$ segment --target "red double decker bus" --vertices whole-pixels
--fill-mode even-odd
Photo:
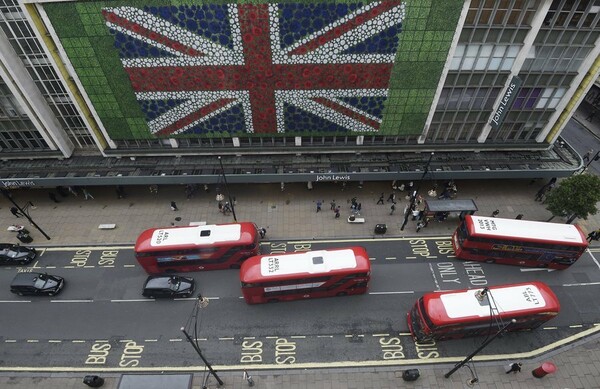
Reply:
[[[259,254],[259,237],[256,224],[249,222],[227,224],[190,226],[147,229],[137,239],[135,247],[135,257],[148,274],[156,274],[178,272],[187,272],[233,268],[240,268],[242,262],[249,257]]]
[[[344,248],[281,254],[256,256],[248,259],[242,265],[240,273],[242,292],[246,302],[250,304],[323,297],[363,294],[367,291],[370,278],[370,265],[369,258],[364,248],[360,247]]]
[[[576,225],[509,219],[482,217],[468,215],[454,232],[452,242],[456,256],[461,259],[532,267],[547,267],[557,269],[565,269],[577,261],[585,251],[588,245],[584,232]]]
[[[416,341],[441,340],[474,336],[485,336],[496,333],[499,329],[498,324],[502,322],[507,323],[515,318],[515,323],[508,326],[506,331],[518,331],[534,329],[557,315],[560,310],[560,304],[556,296],[548,286],[541,282],[528,282],[495,286],[484,289],[473,289],[453,291],[428,293],[419,298],[407,316],[408,326],[413,337]]]

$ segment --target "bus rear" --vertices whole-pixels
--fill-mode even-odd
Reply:
[[[499,330],[497,325],[498,320],[508,323],[512,318],[517,321],[508,327],[507,331],[531,330],[556,316],[560,310],[560,304],[556,296],[548,286],[541,282],[534,281],[525,283],[501,285],[490,287],[485,296],[481,297],[482,289],[472,289],[443,292],[435,292],[427,293],[417,300],[407,316],[407,320],[410,331],[415,341],[440,340],[476,336],[484,336],[492,334]]]
[[[557,269],[565,269],[577,261],[585,251],[588,245],[585,235],[581,229],[576,225],[509,219],[482,217],[467,215],[453,234],[452,242],[457,259],[533,267],[547,267]]]
[[[369,258],[364,248],[360,247],[350,247],[337,249],[255,256],[244,262],[240,271],[240,278],[243,296],[248,304],[271,302],[323,297],[362,294],[366,293],[370,277],[370,265]]]
[[[135,257],[148,274],[155,274],[239,268],[244,260],[259,253],[259,235],[255,224],[248,222],[226,224],[172,227],[148,229],[140,234],[135,244]]]

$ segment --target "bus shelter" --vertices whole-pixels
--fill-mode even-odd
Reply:
[[[425,203],[424,216],[427,218],[442,221],[446,219],[451,213],[458,213],[460,220],[463,220],[465,216],[474,214],[478,209],[475,203],[472,199],[466,199],[462,200],[450,199],[439,200],[429,199],[425,199]]]

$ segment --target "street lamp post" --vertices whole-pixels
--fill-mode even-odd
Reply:
[[[237,222],[237,218],[236,216],[234,203],[231,196],[228,186],[227,179],[224,170],[222,161],[221,156],[217,156],[220,164],[221,171],[225,186],[225,190],[226,190],[230,205],[231,205],[232,214],[235,222]]]
[[[404,219],[400,229],[403,231],[408,221],[409,216],[415,203],[421,184],[424,178],[428,172],[430,164],[434,155],[432,151],[428,160],[423,173],[418,182],[415,190],[410,195],[410,204],[406,209],[404,215]]]
[[[1,189],[3,195],[17,208],[19,212],[17,213],[25,217],[37,230],[41,232],[44,237],[48,240],[52,239],[33,221],[26,209],[24,209],[18,205],[14,199],[13,199],[12,195],[9,191],[5,189]],[[24,208],[26,208],[31,204],[29,204]]]
[[[189,342],[195,350],[211,373],[215,378],[219,384],[220,385],[224,385],[224,383],[216,373],[216,372],[212,367],[212,366],[206,359],[203,355],[200,348],[198,346],[193,340],[189,334],[186,331],[184,327],[182,327],[181,330],[184,334]]]
[[[482,350],[490,343],[496,338],[505,332],[512,324],[516,323],[516,319],[513,319],[501,327],[495,334],[489,337],[474,351],[469,355],[462,361],[456,364],[454,368],[443,376],[446,378],[448,378],[455,372],[470,361],[474,356]],[[490,296],[490,292],[488,288],[485,288],[481,290],[476,292],[475,295],[476,299],[480,301],[487,297],[490,301],[490,308],[491,310],[492,299]],[[490,316],[490,321],[492,318]]]

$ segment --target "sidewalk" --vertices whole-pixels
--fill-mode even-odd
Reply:
[[[231,192],[237,199],[235,210],[238,221],[250,220],[267,229],[266,240],[286,239],[291,240],[382,236],[373,234],[375,224],[386,223],[389,229],[384,236],[450,236],[459,222],[455,216],[444,222],[432,222],[417,234],[414,221],[409,221],[404,231],[399,230],[403,220],[402,210],[409,202],[398,192],[395,214],[390,215],[391,202],[376,205],[381,193],[387,198],[392,189],[390,182],[365,182],[362,189],[356,183],[348,184],[343,192],[341,184],[313,184],[314,190],[308,190],[306,184],[287,184],[283,193],[278,184],[248,185],[230,185]],[[51,200],[45,188],[13,191],[14,200],[23,207],[29,200],[35,205],[29,209],[30,216],[52,239],[47,241],[33,226],[26,225],[34,239],[32,245],[133,245],[141,230],[155,226],[184,225],[197,221],[212,223],[233,222],[232,216],[224,216],[218,209],[213,186],[209,194],[201,190],[187,201],[184,186],[166,186],[151,194],[147,187],[125,187],[127,197],[119,200],[114,188],[89,187],[95,199],[84,200],[82,196],[58,196],[59,204]],[[479,362],[475,364],[480,388],[600,388],[600,335],[582,342],[548,354],[539,359],[523,361],[523,371],[517,375],[503,373],[506,362]],[[472,376],[467,368],[462,368],[447,380],[444,375],[452,365],[420,365],[421,378],[413,383],[402,381],[402,371],[407,368],[376,368],[333,370],[285,370],[269,372],[255,371],[251,373],[258,388],[393,388],[400,387],[423,388],[463,388]],[[498,217],[514,218],[519,214],[524,214],[524,219],[546,221],[551,215],[541,203],[534,201],[535,193],[546,181],[503,180],[499,181],[457,181],[458,199],[473,199],[479,208],[477,215],[490,215],[496,208],[500,212]],[[16,373],[1,373],[0,388],[83,388],[82,374],[22,375]],[[15,234],[6,230],[5,225],[25,223],[25,218],[16,219],[9,211],[11,204],[2,197],[0,209],[4,216],[0,241],[16,242]],[[353,196],[362,204],[361,215],[367,221],[363,224],[349,224],[346,219],[350,212],[350,200]],[[539,379],[533,377],[530,371],[546,361],[554,362],[559,369],[555,374]],[[248,387],[240,372],[224,372],[221,377],[231,389]],[[587,232],[600,227],[600,214],[577,221]],[[117,388],[119,376],[107,375],[104,388]],[[337,220],[329,207],[333,199],[341,208],[341,217]],[[433,182],[423,181],[418,192],[425,197]],[[99,230],[99,224],[117,224],[114,230]],[[193,388],[202,388],[202,376],[196,374]],[[322,200],[323,210],[317,213],[315,203]],[[171,211],[170,202],[175,201],[179,210]]]

